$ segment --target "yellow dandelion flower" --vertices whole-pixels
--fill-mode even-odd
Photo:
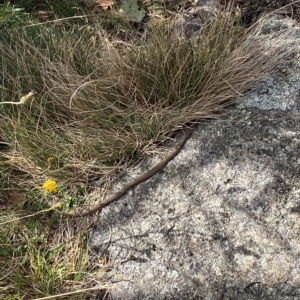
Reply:
[[[56,181],[52,180],[53,179],[50,179],[46,180],[43,184],[43,189],[47,192],[57,192],[56,185]]]
[[[53,162],[54,158],[55,157],[48,157],[47,160],[47,162],[49,165]]]

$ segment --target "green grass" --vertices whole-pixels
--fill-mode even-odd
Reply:
[[[143,34],[133,34],[132,25],[122,18],[122,29],[112,22],[112,28],[104,19],[89,25],[58,26],[52,23],[19,28],[14,26],[0,31],[0,147],[0,226],[0,299],[34,299],[68,293],[60,299],[81,299],[90,288],[106,288],[104,279],[105,269],[98,261],[92,263],[93,254],[89,248],[90,225],[95,221],[94,217],[73,220],[63,219],[53,206],[59,202],[63,211],[95,205],[91,201],[86,188],[87,179],[95,175],[110,179],[118,172],[124,171],[133,159],[147,155],[157,150],[158,142],[162,142],[187,123],[217,118],[222,110],[236,101],[236,97],[250,88],[259,80],[270,72],[289,52],[281,47],[286,43],[285,35],[269,38],[257,36],[255,29],[247,32],[237,25],[231,25],[230,19],[221,13],[216,20],[209,22],[203,27],[200,40],[197,36],[188,39],[178,38],[175,33],[173,21],[150,21]],[[42,189],[43,182],[50,178],[55,179],[58,192],[47,192]],[[36,97],[21,105],[3,104],[3,102],[17,102],[32,89]],[[103,199],[109,193],[110,180],[98,193]],[[74,293],[86,289],[85,293]]]
[[[91,265],[89,261],[91,255],[86,237],[88,231],[88,225],[85,219],[80,221],[74,229],[72,222],[57,222],[52,224],[50,216],[32,217],[17,221],[12,221],[16,214],[8,211],[5,216],[1,215],[1,221],[7,219],[8,223],[1,226],[2,228],[0,237],[1,241],[0,253],[1,275],[1,299],[15,299],[10,297],[14,296],[17,299],[35,299],[45,296],[62,294],[62,291],[66,292],[82,290],[87,288],[91,288],[91,282],[96,278],[101,279],[104,275],[104,269]],[[83,295],[86,296],[90,293],[84,292],[75,294],[72,299],[82,299]],[[105,287],[104,281],[101,285],[97,284],[98,289]]]

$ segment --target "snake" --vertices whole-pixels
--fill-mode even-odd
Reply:
[[[194,123],[185,130],[182,136],[174,148],[155,165],[155,166],[145,173],[138,176],[134,178],[128,182],[119,190],[115,193],[111,195],[103,201],[90,208],[81,211],[69,212],[60,212],[65,217],[83,217],[90,216],[96,213],[100,213],[103,208],[107,206],[116,201],[126,194],[130,189],[147,180],[153,176],[165,167],[172,159],[176,157],[192,134],[197,127],[197,123]]]

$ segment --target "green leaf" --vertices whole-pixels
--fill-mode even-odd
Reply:
[[[125,15],[130,21],[138,22],[142,22],[141,21],[145,15],[145,10],[141,8],[139,8],[137,4],[137,0],[122,0],[121,3],[122,3],[119,11],[120,13]]]

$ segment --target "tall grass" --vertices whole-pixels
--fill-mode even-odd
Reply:
[[[165,139],[168,135],[187,122],[211,118],[225,106],[231,104],[239,93],[242,93],[273,68],[283,54],[279,47],[283,40],[276,39],[264,40],[245,35],[242,30],[228,25],[226,18],[220,18],[204,28],[200,39],[196,38],[182,40],[177,38],[168,26],[156,28],[144,35],[139,44],[116,46],[108,41],[99,28],[85,28],[74,27],[66,31],[55,27],[39,27],[9,34],[2,32],[0,48],[2,53],[0,71],[2,75],[0,98],[4,101],[18,101],[21,96],[31,90],[36,92],[35,100],[30,105],[18,106],[1,105],[0,111],[3,121],[0,126],[0,135],[5,143],[10,144],[10,151],[3,155],[15,159],[9,159],[16,168],[41,180],[47,168],[47,175],[63,180],[76,177],[81,180],[90,174],[103,174],[111,170],[117,163],[125,163],[132,154],[142,155],[155,146],[154,142]],[[48,157],[54,157],[56,162],[48,169]]]
[[[221,14],[218,18],[209,22],[202,27],[201,33],[188,39],[178,38],[172,22],[149,23],[143,35],[137,35],[125,41],[108,36],[100,25],[63,27],[52,24],[4,30],[0,32],[0,140],[0,185],[3,210],[0,214],[0,223],[5,225],[0,235],[0,264],[2,284],[0,290],[3,297],[16,294],[16,299],[28,299],[68,292],[93,285],[92,280],[100,280],[102,273],[91,266],[86,258],[89,253],[88,246],[82,244],[91,220],[70,221],[62,219],[50,209],[53,204],[61,200],[64,210],[73,209],[77,205],[90,205],[85,189],[85,184],[91,175],[104,176],[126,168],[132,158],[146,155],[157,149],[157,141],[163,141],[187,123],[216,118],[223,109],[236,101],[236,97],[250,88],[259,80],[273,70],[289,53],[285,46],[288,35],[283,33],[275,36],[260,36],[258,28],[247,31],[232,23],[226,15]],[[44,193],[41,189],[42,183],[48,178],[53,178],[59,186],[58,193]],[[21,105],[6,104],[2,102],[17,102],[32,89],[36,98]],[[34,214],[40,211],[48,212],[21,219],[28,214]],[[83,299],[78,294],[69,299]],[[104,188],[102,198],[109,191]],[[5,276],[4,270],[10,270]]]

